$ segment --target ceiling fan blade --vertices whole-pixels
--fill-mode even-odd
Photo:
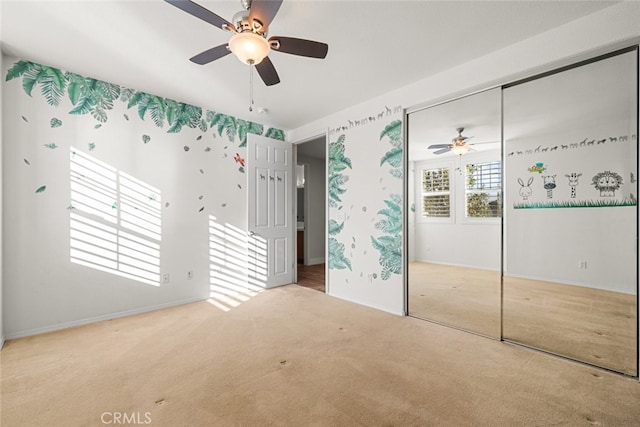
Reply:
[[[231,23],[205,8],[189,0],[164,0],[168,3],[200,19],[224,30],[226,25],[232,28],[236,28]]]
[[[320,42],[296,38],[275,36],[268,39],[273,49],[281,52],[295,55],[322,59],[326,57],[328,50],[328,45]]]
[[[282,0],[252,0],[251,5],[249,11],[249,22],[253,22],[254,19],[258,20],[263,26],[266,29],[270,24],[277,13],[282,3]]]
[[[256,70],[265,84],[265,85],[270,86],[277,84],[281,81],[273,64],[270,60],[269,57],[265,57],[259,64],[255,65]]]
[[[451,145],[449,144],[433,144],[429,146],[426,148],[431,149],[436,149],[441,148],[448,147]]]
[[[232,52],[227,48],[227,44],[223,44],[207,50],[202,52],[189,59],[196,64],[202,65],[206,64],[221,58],[227,55]]]
[[[447,148],[443,148],[439,150],[433,152],[433,154],[437,154],[436,155],[445,153],[451,151],[451,150],[447,145]]]

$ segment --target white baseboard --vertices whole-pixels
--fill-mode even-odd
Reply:
[[[206,300],[208,298],[197,297],[151,306],[123,311],[67,322],[60,323],[53,325],[10,333],[2,338],[2,344],[6,340],[14,339],[41,334],[83,325],[97,322],[149,312],[200,301]]]
[[[0,349],[1,351],[3,347],[5,342],[5,338],[4,335],[2,336],[0,336]]]
[[[345,301],[362,306],[381,311],[394,315],[399,316],[405,316],[404,310],[398,311],[374,304],[366,303],[368,302],[357,301],[344,296],[335,295],[330,293],[327,293],[329,296]]]
[[[325,263],[325,258],[323,257],[319,257],[321,258],[309,258],[307,261],[307,265],[314,265],[321,264]]]

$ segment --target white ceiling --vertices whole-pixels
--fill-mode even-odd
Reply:
[[[204,66],[191,63],[188,58],[209,48],[226,42],[228,34],[160,0],[117,1],[113,0],[56,1],[0,0],[2,50],[8,54],[243,118],[289,130],[499,49],[612,5],[611,1],[519,1],[328,1],[285,0],[270,28],[270,34],[318,40],[330,44],[326,60],[311,59],[273,52],[270,56],[283,82],[268,88],[255,76],[255,106],[267,108],[268,113],[249,112],[249,69],[231,55]],[[200,4],[228,20],[241,8],[239,0],[197,0]]]
[[[450,144],[457,135],[456,128],[464,128],[463,135],[469,137],[467,141],[475,151],[481,151],[498,150],[501,146],[501,91],[498,87],[486,91],[447,102],[409,114],[407,127],[409,146],[408,153],[410,161],[417,161],[440,157],[451,157],[456,155],[450,152],[439,155],[434,155],[435,150],[427,148],[432,144]]]
[[[427,148],[432,144],[449,144],[456,135],[456,128],[464,127],[464,135],[472,138],[468,141],[476,152],[494,151],[498,155],[504,137],[505,151],[511,151],[522,143],[534,141],[543,145],[552,141],[564,141],[563,144],[578,143],[582,140],[607,137],[617,137],[621,135],[601,133],[615,129],[619,132],[633,131],[636,127],[637,55],[635,51],[611,57],[505,89],[495,88],[446,102],[411,113],[407,119],[409,161],[451,158],[457,156],[451,152],[434,155],[435,150]]]

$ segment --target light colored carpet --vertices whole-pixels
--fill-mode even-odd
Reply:
[[[263,292],[225,313],[206,301],[8,342],[1,353],[2,426],[102,426],[101,413],[138,413],[142,422],[148,414],[151,426],[527,426],[583,425],[634,426],[640,425],[640,381],[413,318],[396,316],[343,301],[310,289],[292,285]]]
[[[509,277],[505,277],[503,286],[502,335],[505,339],[631,375],[637,376],[637,337],[636,297],[632,295],[577,286]],[[409,311],[411,315],[468,330],[497,339],[501,338],[500,281],[500,272],[463,267],[419,262],[411,262],[409,266]]]
[[[632,295],[577,286],[509,277],[504,277],[504,288],[503,334],[504,338],[631,375],[637,375],[637,334],[636,297]]]
[[[420,318],[427,319],[471,331],[497,339],[501,339],[501,297],[500,272],[464,267],[422,262],[410,262],[408,274],[409,282],[408,292],[409,314]]]

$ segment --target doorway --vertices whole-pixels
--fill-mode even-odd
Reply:
[[[326,137],[322,136],[296,145],[297,220],[296,224],[297,272],[297,284],[306,287],[326,293],[326,273],[325,264],[326,240]]]

